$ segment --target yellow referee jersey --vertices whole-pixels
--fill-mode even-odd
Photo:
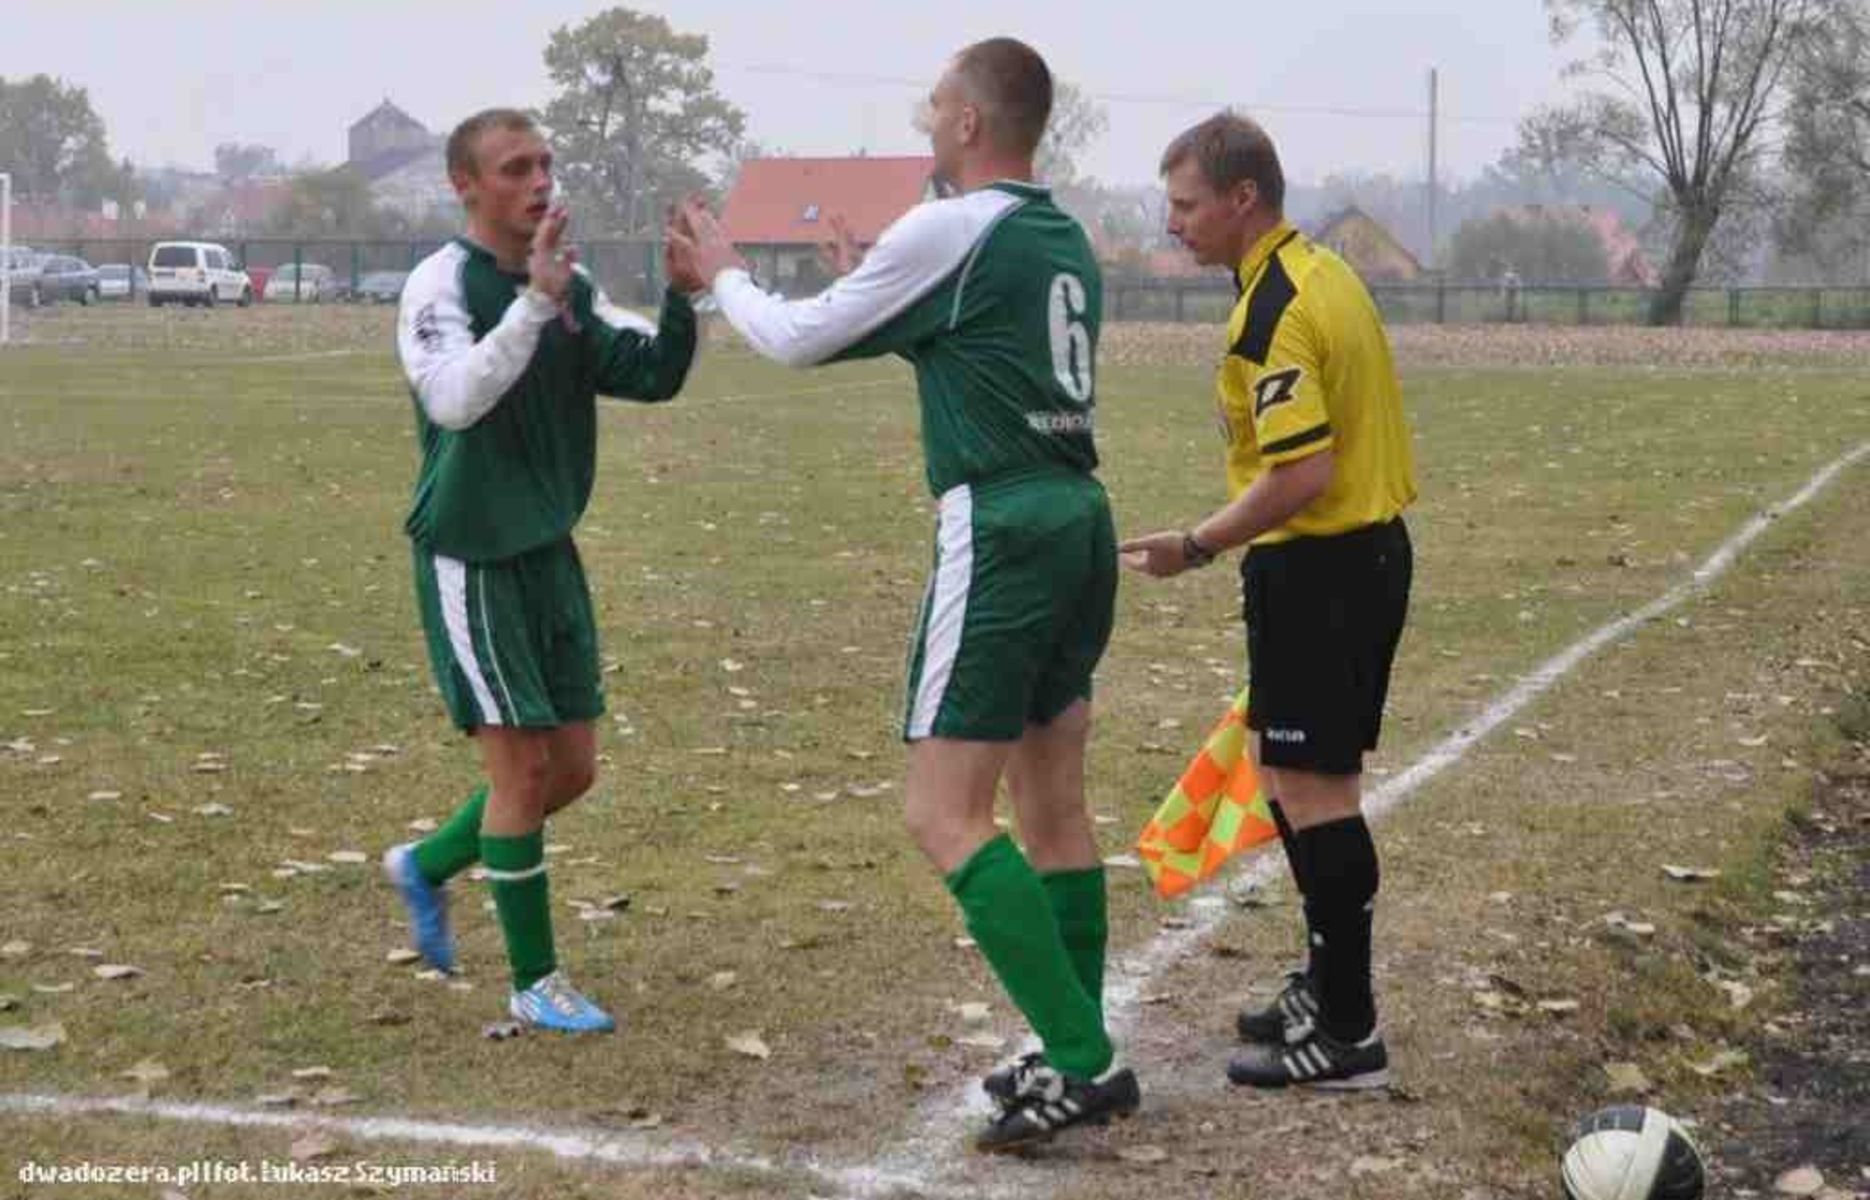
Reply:
[[[1330,448],[1336,453],[1335,469],[1328,489],[1283,525],[1255,539],[1255,545],[1345,532],[1393,518],[1417,497],[1412,450],[1388,340],[1372,297],[1354,271],[1330,249],[1317,245],[1283,221],[1251,247],[1236,270],[1240,295],[1228,322],[1228,350],[1218,376],[1220,414],[1228,440],[1227,474],[1230,498],[1240,496],[1265,469]]]

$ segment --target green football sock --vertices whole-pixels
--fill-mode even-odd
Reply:
[[[415,864],[425,880],[433,886],[439,886],[480,859],[480,829],[482,812],[490,789],[484,784],[472,794],[443,825],[418,843],[414,851]]]
[[[481,858],[488,875],[511,966],[515,990],[524,990],[556,969],[544,857],[543,829],[528,834],[509,837],[483,835],[480,840]]]
[[[1107,901],[1105,869],[1101,866],[1045,873],[1040,876],[1064,945],[1081,986],[1102,1013],[1102,987],[1105,970],[1108,935]]]
[[[1063,942],[1044,888],[1029,863],[1005,834],[990,839],[945,881],[964,913],[969,931],[1005,989],[1040,1038],[1048,1064],[1075,1077],[1092,1078],[1107,1070],[1115,1055],[1097,1004],[1086,994]]]

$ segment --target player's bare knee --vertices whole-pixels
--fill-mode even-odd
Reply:
[[[553,783],[550,804],[553,809],[561,808],[581,798],[594,787],[597,776],[596,762],[586,761],[570,764],[561,764],[554,768]]]

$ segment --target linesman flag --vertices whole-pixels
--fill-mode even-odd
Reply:
[[[1228,858],[1243,850],[1277,838],[1278,833],[1246,744],[1248,693],[1243,688],[1138,837],[1137,852],[1159,896],[1172,899],[1212,876]]]

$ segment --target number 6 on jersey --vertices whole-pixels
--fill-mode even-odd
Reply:
[[[1081,319],[1086,311],[1086,294],[1082,283],[1075,275],[1060,273],[1053,278],[1049,290],[1048,308],[1051,350],[1056,378],[1069,397],[1081,405],[1090,403],[1094,394],[1091,336]]]

